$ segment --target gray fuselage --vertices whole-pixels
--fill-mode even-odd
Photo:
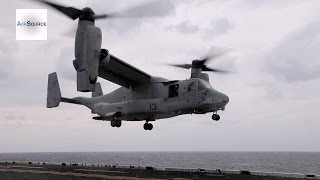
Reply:
[[[91,109],[93,113],[99,114],[105,120],[111,120],[116,117],[119,120],[138,121],[143,120],[152,121],[156,119],[168,118],[184,114],[192,114],[190,113],[203,114],[209,112],[213,112],[224,109],[229,100],[228,96],[225,95],[212,88],[209,83],[201,79],[195,78],[190,78],[192,79],[177,81],[173,81],[165,83],[160,83],[144,84],[138,85],[129,89],[122,87],[108,94],[91,98],[77,98],[77,100]]]

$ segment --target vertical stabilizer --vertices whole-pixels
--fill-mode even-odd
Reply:
[[[98,82],[97,82],[94,87],[92,93],[92,97],[102,96],[103,94],[101,86],[102,85]]]
[[[58,107],[60,103],[61,99],[61,93],[58,80],[57,73],[55,72],[48,75],[48,79],[47,96],[47,108],[49,108]]]

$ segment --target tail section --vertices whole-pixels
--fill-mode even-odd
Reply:
[[[90,108],[91,104],[90,100],[91,98],[82,97],[68,98],[62,97],[59,85],[58,77],[56,72],[55,72],[48,75],[48,79],[47,98],[47,108],[51,108],[58,107],[60,103],[61,102],[75,104],[84,105]],[[101,91],[101,86],[100,89]]]
[[[61,101],[61,97],[62,98],[60,89],[58,80],[57,73],[55,72],[48,75],[48,79],[47,96],[47,108],[51,108],[58,107]]]
[[[103,94],[102,90],[101,85],[98,81],[94,86],[92,93],[92,97],[102,96]]]

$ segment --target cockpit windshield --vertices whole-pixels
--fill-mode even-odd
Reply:
[[[199,91],[205,89],[212,89],[212,86],[207,82],[203,80],[200,80],[199,82],[198,89]]]

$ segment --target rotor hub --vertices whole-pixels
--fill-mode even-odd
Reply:
[[[206,67],[203,61],[201,60],[193,60],[192,63],[191,67],[194,68],[202,68]]]
[[[95,14],[93,10],[89,7],[86,7],[81,10],[79,18],[80,20],[93,21],[95,20],[94,17]]]

